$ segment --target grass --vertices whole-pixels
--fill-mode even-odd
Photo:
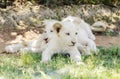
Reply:
[[[27,54],[23,54],[19,56],[20,55],[12,54],[0,54],[0,79],[120,79],[120,48],[116,46],[112,46],[114,47],[104,48],[100,48],[99,47],[100,51],[98,54],[94,54],[90,56],[86,56],[84,55],[83,54],[82,59],[84,63],[85,64],[77,65],[75,62],[71,61],[69,57],[61,55],[53,56],[52,61],[47,64],[44,64],[40,63],[41,58],[41,54],[38,53],[34,54],[31,53]]]
[[[103,35],[108,36],[118,36],[120,34],[114,31],[109,29],[108,31],[107,29],[107,31],[103,33]]]
[[[114,5],[119,5],[120,3],[120,1],[118,0],[63,0],[59,1],[55,0],[33,0],[31,1],[35,1],[41,4],[44,4],[48,6],[56,6],[61,5],[65,5],[78,4],[76,5],[83,4],[99,4],[103,3],[103,4],[111,6]],[[51,4],[52,2],[52,5]]]

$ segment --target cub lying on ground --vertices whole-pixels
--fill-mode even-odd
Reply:
[[[97,50],[95,42],[94,43],[95,37],[90,28],[88,24],[79,18],[77,17],[73,17],[71,16],[64,19],[60,22],[61,21],[51,20],[46,20],[44,21],[45,27],[45,31],[41,36],[29,43],[23,44],[25,43],[11,45],[6,47],[7,52],[27,51],[36,52],[42,52],[42,62],[46,62],[50,61],[53,54],[58,53],[69,53],[71,59],[77,62],[80,62],[81,60],[81,55],[79,51],[78,50],[82,51],[82,53],[89,54],[91,54],[91,51],[95,51]],[[10,50],[12,47],[12,51]]]
[[[38,52],[43,51],[42,54],[42,62],[47,62],[51,60],[51,56],[56,53],[69,53],[72,60],[79,62],[81,61],[81,57],[80,53],[77,48],[77,34],[78,36],[77,30],[72,22],[66,21],[67,22],[51,21],[47,22],[49,21],[46,22],[49,24],[46,24],[46,29],[45,33],[42,34],[42,37],[41,37],[34,41],[30,44],[25,47],[24,46],[21,48],[20,48],[16,50],[27,51]],[[43,42],[46,42],[46,35],[47,37],[47,41],[48,39],[50,40],[46,43]],[[41,51],[42,46],[43,48]],[[7,47],[10,48],[10,47],[11,46]],[[13,47],[15,46],[14,44]],[[45,44],[45,48],[44,46]],[[10,50],[9,52],[11,52]]]
[[[49,42],[46,49],[42,52],[42,62],[47,62],[51,60],[51,56],[56,53],[68,53],[70,54],[70,58],[75,61],[78,62],[82,61],[81,60],[81,55],[77,48],[77,34],[78,36],[77,29],[76,30],[75,26],[72,22],[68,21],[64,21],[66,22],[59,22],[51,23],[51,25],[49,25],[53,28],[52,32],[54,33],[51,34],[52,38]]]
[[[83,20],[81,18],[72,16],[69,16],[65,18],[61,21],[65,22],[63,21],[68,21],[73,22],[78,30],[78,38],[77,36],[78,42],[78,49],[83,53],[88,55],[91,54],[92,51],[97,52],[97,48],[95,42],[94,43],[95,37],[90,28],[90,25]]]

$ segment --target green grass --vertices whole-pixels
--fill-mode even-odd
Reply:
[[[59,1],[55,0],[30,0],[34,2],[35,1],[41,4],[43,4],[47,6],[57,6],[60,5],[58,6],[64,5],[68,5],[75,4],[79,5],[80,4],[101,4],[102,3],[108,5],[119,5],[120,4],[120,0],[63,0]],[[51,5],[51,4],[52,4],[53,5]]]
[[[0,78],[3,79],[120,79],[120,48],[115,46],[112,47],[106,48],[100,48],[99,47],[100,51],[98,54],[94,54],[90,56],[86,56],[84,55],[83,54],[82,59],[84,63],[85,64],[77,65],[75,62],[71,61],[69,57],[68,56],[58,55],[53,57],[51,62],[44,64],[40,63],[41,58],[41,54],[30,54],[32,53],[19,55],[13,54],[0,54]]]
[[[112,30],[107,30],[107,31],[103,33],[103,35],[108,36],[118,36],[120,34]]]

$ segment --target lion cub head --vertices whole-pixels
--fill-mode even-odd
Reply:
[[[45,32],[44,32],[47,36],[49,40],[53,40],[53,41],[61,44],[65,46],[66,45],[68,47],[76,46],[77,42],[77,35],[78,33],[76,28],[74,24],[75,23],[73,23],[69,21],[66,21],[62,22],[64,21],[60,22],[62,21],[50,20],[46,20],[45,23],[46,27],[45,25]]]
[[[68,47],[76,46],[77,40],[77,34],[78,34],[77,30],[72,22],[66,21],[64,22],[57,22],[53,24],[53,30],[54,34],[56,37],[56,38],[60,44],[62,44]]]

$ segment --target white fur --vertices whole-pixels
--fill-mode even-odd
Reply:
[[[52,27],[55,22],[59,22],[55,20],[45,20],[44,21],[43,20],[45,27],[44,31],[41,36],[40,36],[35,40],[34,40],[30,46],[23,49],[21,50],[25,51],[38,52],[43,52],[47,47],[48,42],[47,44],[44,39],[46,39],[47,38],[49,43],[50,39],[51,40],[54,35],[53,30],[53,28]]]
[[[82,50],[82,53],[89,54],[91,54],[91,51],[97,51],[96,45],[94,41],[95,39],[95,37],[90,28],[90,25],[85,22],[83,22],[85,21],[77,17],[69,16],[61,21],[64,21],[62,22],[68,21],[73,22],[78,30],[78,39],[77,37],[78,41],[78,48],[81,52]]]
[[[21,48],[21,52],[26,52],[30,51],[34,53],[42,52],[45,48],[46,48],[47,44],[44,39],[48,38],[46,37],[48,36],[44,33],[36,39],[31,42],[31,44],[30,44],[24,48]]]
[[[69,22],[50,22],[52,23],[48,26],[52,27],[46,30],[49,32],[51,28],[52,30],[53,28],[53,33],[50,35],[53,35],[48,44],[46,49],[43,51],[42,56],[42,62],[47,62],[51,60],[51,56],[56,53],[69,53],[72,60],[77,61],[81,62],[79,61],[81,61],[81,57],[80,53],[77,48],[76,43],[73,47],[72,44],[73,46],[72,42],[78,43],[77,42],[77,37],[76,33],[77,31],[73,23],[68,21]],[[58,34],[57,32],[54,28],[54,24],[56,24],[56,23],[60,24],[62,27],[61,26],[60,31]],[[69,33],[71,35],[66,35]]]
[[[6,51],[11,52],[17,52],[19,50],[24,51],[41,52],[42,52],[42,62],[46,62],[50,61],[53,54],[58,53],[69,53],[72,60],[79,62],[81,61],[81,55],[79,51],[78,50],[78,49],[83,50],[85,49],[87,54],[90,54],[91,49],[92,50],[96,50],[96,45],[94,41],[92,40],[95,40],[95,37],[92,32],[91,29],[90,29],[88,24],[79,18],[73,17],[75,19],[69,18],[71,19],[64,20],[61,22],[54,20],[46,20],[44,21],[45,27],[45,32],[41,35],[43,36],[38,37],[38,39],[32,41],[32,42],[29,43],[28,42],[26,47],[22,44],[17,44],[8,46],[4,49],[6,49]],[[44,39],[47,38],[48,38],[48,43],[46,43]],[[59,32],[58,32],[56,28],[58,28],[59,26]],[[74,42],[75,44],[72,43]],[[78,31],[78,35],[77,33]]]
[[[5,49],[6,52],[14,53],[19,52],[20,49],[25,47],[24,46],[24,45],[19,43],[18,44],[14,44],[6,46]]]
[[[30,51],[36,53],[37,52],[41,52],[45,49],[47,45],[44,39],[48,38],[48,42],[50,39],[51,37],[52,39],[52,33],[50,31],[54,29],[50,29],[52,28],[48,26],[53,24],[50,24],[56,22],[55,20],[46,20],[44,21],[45,27],[45,31],[47,31],[42,34],[40,35],[42,36],[38,36],[38,38],[29,42],[25,42],[22,41],[22,43],[12,44],[5,47],[5,51],[8,52],[14,53],[18,51],[22,52],[26,52]],[[24,43],[27,45],[25,46],[24,47]]]
[[[44,39],[48,37],[44,34],[42,34],[42,35],[37,38],[37,39],[27,42],[23,41],[23,42],[9,45],[5,47],[5,51],[11,53],[22,52],[26,52],[30,51],[36,53],[37,52],[41,52],[45,49],[46,43]]]
[[[78,38],[78,49],[81,51],[84,51],[81,53],[87,54],[87,55],[91,54],[91,51],[95,51],[96,53],[97,50],[96,45],[94,41],[88,38],[86,33],[85,30],[81,29],[78,30],[81,32],[79,32],[77,40]],[[82,45],[84,47],[81,47],[81,43]],[[84,49],[85,50],[83,50],[83,49]]]
[[[65,22],[63,21],[68,21],[73,22],[76,26],[76,28],[80,29],[84,29],[86,31],[87,35],[90,39],[95,40],[95,37],[91,30],[90,25],[83,20],[81,18],[72,16],[69,16],[65,18],[61,21]]]

